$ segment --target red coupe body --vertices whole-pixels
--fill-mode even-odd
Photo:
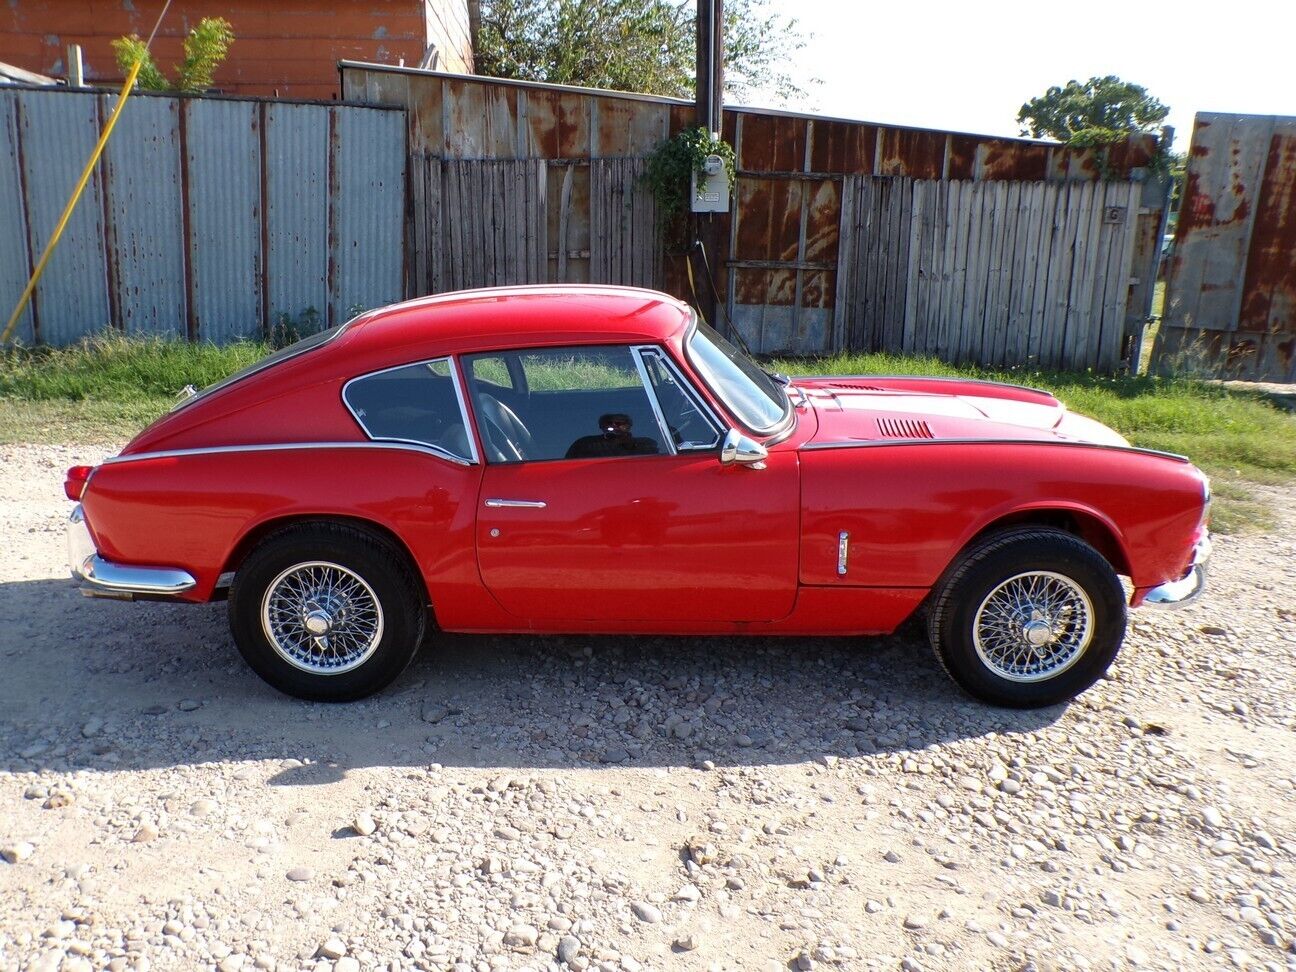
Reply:
[[[440,629],[465,632],[886,633],[908,618],[975,539],[1012,526],[1045,525],[1080,537],[1132,583],[1135,606],[1150,590],[1185,580],[1205,538],[1205,478],[1184,459],[1130,448],[1115,432],[1070,412],[1046,392],[982,382],[905,377],[801,378],[776,386],[704,342],[690,308],[661,294],[626,288],[550,287],[446,294],[372,312],[252,373],[213,387],[160,419],[77,486],[99,571],[72,566],[99,593],[206,601],[221,596],[260,541],[294,522],[338,521],[374,531],[409,557]],[[118,567],[191,578],[164,589],[110,580]],[[737,462],[725,454],[735,433],[758,454]]]

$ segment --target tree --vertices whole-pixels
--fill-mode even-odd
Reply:
[[[482,0],[474,48],[476,71],[488,76],[622,90],[689,98],[694,97],[696,36],[695,27],[696,3],[685,0]],[[740,96],[754,89],[768,89],[784,101],[806,94],[785,68],[792,54],[806,44],[795,20],[767,11],[767,0],[725,0],[725,91],[729,96]]]
[[[1149,94],[1143,86],[1123,81],[1117,76],[1092,77],[1083,84],[1072,79],[1063,87],[1050,87],[1046,93],[1023,104],[1017,116],[1023,135],[1054,138],[1069,145],[1080,147],[1119,141],[1134,133],[1154,132],[1169,114],[1170,109]]]
[[[183,43],[184,59],[175,69],[177,73],[175,85],[171,84],[155,63],[143,40],[134,34],[113,41],[112,45],[118,66],[124,74],[128,74],[136,61],[142,58],[144,63],[138,76],[138,85],[145,90],[197,92],[208,90],[212,86],[215,69],[224,61],[235,38],[231,24],[222,17],[208,17],[202,19],[186,36]]]

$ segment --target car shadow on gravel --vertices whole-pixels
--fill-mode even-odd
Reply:
[[[228,632],[223,605],[130,604],[82,598],[67,580],[0,583],[0,660],[8,677],[0,684],[0,771],[160,769],[203,762],[283,761],[269,782],[288,787],[334,783],[353,768],[401,766],[492,767],[524,769],[765,765],[911,752],[961,739],[1034,731],[1059,719],[1065,706],[1025,712],[992,708],[964,696],[938,667],[917,623],[885,638],[534,636],[437,635],[389,690],[361,702],[335,706],[288,699],[263,684],[240,659]]]

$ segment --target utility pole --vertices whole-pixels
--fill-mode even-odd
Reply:
[[[723,0],[697,0],[696,32],[696,124],[709,132],[720,133],[723,128],[722,92],[723,86]],[[706,261],[701,267],[703,274],[709,264],[711,273],[696,295],[700,312],[707,321],[719,330],[715,294],[721,285],[714,275],[721,267],[721,226],[715,214],[693,214],[695,238],[705,251]],[[691,251],[687,258],[694,259]]]

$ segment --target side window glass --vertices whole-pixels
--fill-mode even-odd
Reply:
[[[472,398],[480,432],[490,462],[507,462],[630,457],[668,453],[672,450],[664,438],[632,352],[629,347],[578,347],[514,352],[507,356],[523,375],[526,392],[503,401],[496,386],[478,370],[478,363],[500,358],[497,354],[467,358]]]
[[[463,460],[474,461],[448,358],[388,370],[352,380],[343,391],[344,401],[364,430],[372,439],[409,442],[433,447]]]
[[[514,385],[506,360],[499,356],[479,356],[471,360],[471,371],[474,382],[484,386],[494,386],[498,388],[512,390]]]
[[[707,415],[683,380],[664,358],[660,351],[645,350],[640,353],[647,376],[676,449],[680,451],[711,449],[719,445],[721,432]]]

